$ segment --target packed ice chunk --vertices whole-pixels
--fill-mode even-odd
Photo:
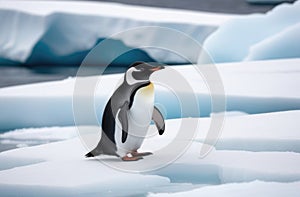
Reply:
[[[277,58],[300,57],[294,50],[298,50],[293,45],[289,45],[295,38],[295,43],[299,42],[296,35],[300,33],[298,28],[290,28],[300,22],[300,1],[297,1],[292,4],[281,4],[265,14],[255,14],[237,17],[220,26],[217,31],[216,31],[207,38],[204,43],[204,48],[215,62],[232,62],[245,60],[251,60],[251,58],[245,58],[249,55],[263,53],[260,55],[256,55],[254,59],[272,59]],[[206,63],[206,54],[202,52],[198,59],[198,63]],[[280,55],[278,54],[283,51],[285,52]],[[260,45],[260,44],[267,45],[264,47]],[[279,44],[283,42],[283,46]],[[269,47],[277,47],[271,49]],[[257,49],[259,51],[253,51]]]
[[[299,57],[300,57],[300,23],[299,23],[287,28],[280,32],[274,35],[267,38],[262,41],[255,44],[250,47],[248,55],[245,57],[245,61],[259,60],[266,59],[294,58]]]

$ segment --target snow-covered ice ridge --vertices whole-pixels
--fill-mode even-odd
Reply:
[[[197,130],[197,135],[184,155],[173,163],[163,168],[153,171],[141,173],[128,173],[110,168],[104,164],[93,159],[85,159],[84,155],[87,151],[78,138],[71,135],[72,139],[38,146],[21,148],[0,153],[0,191],[2,196],[30,196],[34,195],[53,196],[71,195],[76,196],[122,196],[142,195],[159,196],[180,196],[184,195],[195,196],[220,196],[220,194],[228,196],[248,196],[255,193],[255,196],[282,196],[286,194],[295,197],[299,195],[300,177],[300,170],[299,166],[300,160],[299,148],[300,135],[299,131],[300,127],[299,121],[295,121],[295,117],[300,117],[300,111],[282,112],[251,115],[228,116],[219,140],[210,154],[203,158],[198,157],[202,143],[201,143],[209,126],[210,118],[200,118],[201,125]],[[177,133],[181,119],[166,120],[166,133],[162,136],[156,135],[146,139],[142,149],[154,151],[154,155],[150,156],[138,161],[141,165],[152,160],[159,159],[159,149],[172,141]],[[37,136],[48,131],[46,127],[39,133],[35,132]],[[18,138],[19,133],[13,132],[10,137]],[[131,165],[129,162],[122,165]],[[28,133],[33,133],[29,128]],[[75,127],[72,132],[76,133]],[[151,125],[152,130],[156,129]],[[48,129],[53,131],[53,127]]]
[[[0,152],[11,149],[16,148],[31,146],[49,143],[52,142],[59,141],[72,138],[77,136],[76,128],[72,127],[47,127],[43,128],[34,128],[20,129],[14,130],[0,134]]]
[[[206,39],[203,46],[211,56],[212,59],[217,63],[223,62],[246,61],[288,58],[300,58],[300,1],[297,1],[292,4],[282,4],[265,14],[255,14],[243,16],[239,16],[225,23]],[[205,54],[199,58],[199,63],[206,63]]]
[[[286,60],[260,61],[255,62],[235,63],[220,64],[216,65],[223,81],[226,98],[226,106],[228,111],[240,111],[250,114],[300,109],[300,94],[299,85],[300,74],[299,69],[300,59],[290,59]],[[37,127],[62,126],[69,126],[74,125],[74,118],[72,102],[74,91],[75,79],[70,78],[62,81],[42,83],[5,88],[0,89],[0,130],[8,130],[20,128]],[[187,81],[193,89],[198,100],[200,113],[202,117],[210,116],[211,108],[210,93],[206,85],[206,82],[198,73],[193,66],[189,65],[170,67],[181,74]],[[156,102],[163,106],[162,111],[167,119],[183,117],[180,106],[176,96],[171,91],[156,84],[158,80],[170,74],[166,69],[152,77],[156,90]],[[98,86],[95,90],[95,110],[101,122],[102,113],[104,106],[118,83],[122,79],[122,74],[102,76]],[[92,77],[78,78],[88,84],[90,80],[98,80],[98,76]],[[92,124],[88,117],[80,124],[87,125]],[[193,92],[185,92],[185,90],[178,90],[188,96],[192,96]],[[203,65],[202,68],[208,67],[211,65]],[[85,102],[84,96],[82,96],[83,102]]]
[[[120,32],[133,28],[144,26],[157,26],[174,29],[185,33],[193,38],[200,43],[221,24],[225,21],[233,17],[233,15],[215,14],[178,10],[155,8],[148,8],[136,6],[123,5],[110,3],[70,1],[0,1],[0,21],[1,25],[0,48],[0,64],[7,62],[23,63],[31,65],[60,65],[64,64],[73,65],[79,65],[90,50],[100,41]],[[137,47],[142,43],[149,46],[156,46],[156,42],[161,42],[162,33],[158,30],[154,32],[134,35],[130,38],[124,37],[119,38],[114,43],[119,47],[127,47],[130,49]],[[148,54],[137,52],[133,55],[138,59],[143,60],[147,60],[151,59],[162,62],[184,63],[187,60],[179,59],[184,62],[178,62],[178,57],[164,50],[159,52],[149,49],[144,49]],[[181,46],[187,50],[190,50],[188,46]],[[176,42],[180,42],[180,38],[176,38]],[[191,61],[197,62],[196,57]],[[117,50],[116,45],[113,50]]]

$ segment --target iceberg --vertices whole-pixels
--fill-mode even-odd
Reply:
[[[152,26],[158,26],[164,28],[170,28],[184,33],[191,37],[200,43],[221,24],[234,15],[202,13],[189,11],[132,6],[110,3],[70,1],[61,2],[57,1],[7,1],[9,2],[0,1],[0,21],[1,25],[0,48],[0,63],[15,62],[16,64],[35,65],[70,65],[79,66],[84,58],[92,48],[104,39],[108,39],[113,35],[134,28]],[[179,63],[187,63],[185,59],[180,58],[176,55],[161,49],[139,49],[141,43],[150,46],[155,46],[156,43],[162,42],[163,37],[170,46],[174,42],[168,39],[167,35],[163,35],[163,32],[156,30],[156,31],[139,34],[134,34],[131,38],[127,37],[120,37],[113,41],[113,46],[109,49],[110,53],[114,53],[114,50],[125,47],[132,51],[123,58],[125,62],[120,62],[125,66],[129,58],[133,62],[137,60]],[[182,43],[181,47],[185,49],[187,54],[194,53],[192,48],[184,45],[184,41],[177,37],[176,42]],[[191,60],[195,63],[198,59]]]
[[[300,57],[296,51],[299,51],[299,43],[297,35],[299,35],[299,28],[297,28],[297,24],[299,24],[300,18],[299,10],[300,8],[300,1],[297,1],[292,4],[281,4],[265,14],[255,14],[243,16],[239,16],[229,21],[222,25],[204,41],[203,47],[216,63],[225,62],[237,62],[239,61],[273,59],[281,58]],[[206,63],[205,54],[200,54],[198,61],[198,63]],[[296,47],[290,43],[295,42]]]

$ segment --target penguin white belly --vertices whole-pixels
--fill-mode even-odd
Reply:
[[[115,132],[116,136],[115,140],[117,147],[117,154],[121,156],[121,157],[125,156],[129,152],[138,150],[141,146],[147,134],[148,129],[152,119],[152,115],[154,107],[154,88],[152,83],[145,87],[139,89],[136,93],[131,107],[128,113],[128,135],[125,143],[121,143],[122,135],[122,129],[118,121]]]

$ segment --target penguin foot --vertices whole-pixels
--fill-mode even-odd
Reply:
[[[141,159],[143,159],[143,157],[135,156],[130,157],[126,155],[127,156],[122,157],[122,160],[125,161],[137,161]]]
[[[154,153],[148,152],[144,152],[140,153],[136,151],[132,151],[134,152],[131,152],[131,155],[134,157],[139,157],[140,155],[140,157],[152,155]]]

